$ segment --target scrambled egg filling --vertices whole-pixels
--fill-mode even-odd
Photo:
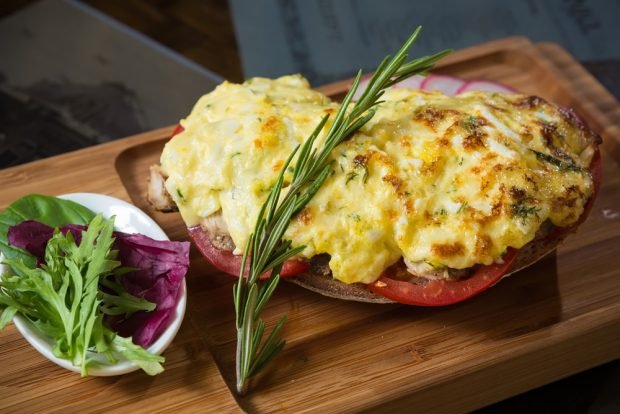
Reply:
[[[583,138],[584,132],[574,126],[558,108],[536,97],[476,92],[450,97],[439,93],[400,89],[387,90],[373,118],[357,134],[334,149],[331,175],[308,205],[294,218],[284,236],[296,245],[306,246],[301,256],[308,258],[321,253],[329,254],[333,277],[346,283],[375,281],[386,268],[403,256],[407,262],[459,269],[496,262],[508,246],[519,248],[533,239],[541,224],[548,219],[556,226],[567,226],[577,221],[594,187],[588,169],[593,151]],[[273,80],[256,78],[239,85],[226,82],[200,99],[189,116],[180,123],[186,129],[167,143],[160,161],[168,177],[166,185],[188,226],[199,224],[202,218],[221,211],[235,245],[244,247],[259,210],[284,163],[295,146],[305,141],[324,114],[334,114],[339,105],[311,88],[301,76],[288,76]]]

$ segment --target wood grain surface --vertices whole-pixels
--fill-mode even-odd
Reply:
[[[563,105],[574,107],[603,137],[603,186],[589,220],[557,252],[468,302],[440,309],[352,303],[329,299],[286,283],[279,287],[264,315],[270,326],[284,313],[289,314],[284,333],[288,346],[260,378],[248,396],[237,400],[228,388],[234,384],[234,357],[235,339],[231,278],[218,272],[193,250],[191,270],[187,277],[189,297],[186,318],[178,336],[166,353],[166,372],[152,379],[138,372],[118,378],[82,378],[53,365],[28,346],[11,325],[0,334],[0,412],[127,412],[197,411],[304,412],[414,411],[462,413],[620,357],[620,169],[619,162],[620,106],[572,57],[555,45],[533,45],[523,38],[511,38],[454,53],[436,71],[469,78],[494,80]],[[172,128],[165,128],[107,144],[1,171],[0,209],[22,195],[34,192],[53,194],[86,191],[104,193],[128,200],[148,212],[173,239],[188,239],[179,215],[153,212],[144,199],[147,167],[156,161]],[[347,81],[321,88],[335,97],[347,87]]]

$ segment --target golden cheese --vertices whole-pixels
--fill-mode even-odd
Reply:
[[[402,257],[409,263],[463,269],[478,264],[492,264],[510,246],[518,248],[532,240],[541,224],[547,220],[560,227],[575,223],[594,187],[587,169],[593,153],[580,132],[558,108],[537,98],[493,93],[471,92],[453,98],[434,92],[395,89],[387,91],[373,118],[357,134],[332,151],[333,167],[329,178],[303,211],[292,221],[285,235],[295,246],[304,245],[303,258],[323,253],[329,254],[333,277],[347,283],[375,281],[384,269]],[[226,82],[200,99],[189,116],[180,123],[186,129],[167,143],[160,164],[168,176],[166,186],[188,226],[199,224],[201,219],[221,210],[235,245],[244,246],[262,204],[291,150],[306,139],[324,114],[336,112],[338,105],[310,88],[306,80],[299,76],[288,76],[273,80],[256,78],[239,85]]]

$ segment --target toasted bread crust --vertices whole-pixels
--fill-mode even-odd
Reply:
[[[365,285],[360,283],[348,284],[332,279],[331,276],[324,276],[311,273],[304,273],[291,278],[282,279],[284,280],[325,296],[338,299],[372,303],[387,304],[396,302],[382,296],[377,295],[369,290]],[[510,276],[512,274],[535,263],[553,251],[563,239],[559,238],[549,238],[553,231],[553,227],[548,227],[545,232],[538,235],[538,238],[523,246],[518,252],[517,257],[504,277]]]
[[[338,299],[371,303],[396,303],[387,298],[377,295],[369,290],[364,284],[359,283],[347,284],[334,279],[330,276],[317,275],[312,273],[303,273],[290,278],[285,278],[284,280],[325,296]]]

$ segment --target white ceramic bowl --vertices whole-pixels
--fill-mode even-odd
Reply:
[[[170,240],[163,230],[147,215],[135,206],[124,201],[107,195],[88,193],[73,193],[59,196],[58,197],[76,202],[88,208],[96,213],[101,213],[105,218],[115,215],[115,230],[127,233],[140,233],[157,240]],[[41,334],[28,319],[17,314],[13,319],[15,326],[23,336],[34,348],[51,361],[62,367],[75,372],[81,372],[81,367],[72,365],[71,361],[54,356],[52,351],[53,341]],[[176,312],[170,324],[162,334],[147,350],[152,353],[160,354],[171,344],[181,325],[185,313],[187,296],[185,280],[183,282],[182,291],[176,308]],[[89,357],[101,364],[94,364],[89,367],[88,374],[94,376],[114,376],[128,373],[140,369],[137,365],[117,354],[118,363],[109,366],[103,355],[91,353]],[[0,271],[8,270],[5,265],[0,264]]]

